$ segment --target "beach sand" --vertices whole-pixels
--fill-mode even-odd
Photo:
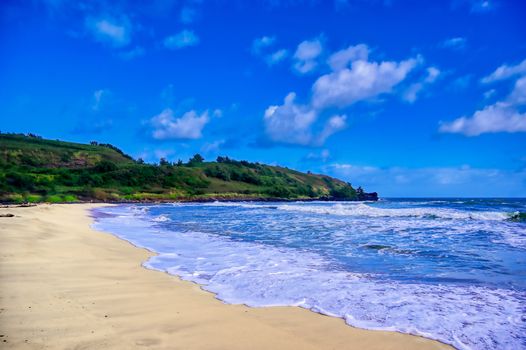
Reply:
[[[228,305],[214,298],[213,294],[201,290],[198,285],[184,281],[164,273],[145,269],[141,265],[152,253],[134,246],[109,234],[91,230],[88,210],[97,204],[75,204],[71,205],[39,205],[35,207],[1,208],[0,214],[13,213],[16,217],[0,217],[0,348],[13,349],[287,349],[452,349],[448,346],[424,338],[391,332],[361,330],[346,325],[343,320],[325,316],[296,307],[251,308],[240,305]]]

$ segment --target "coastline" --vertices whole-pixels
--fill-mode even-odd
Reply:
[[[154,254],[107,233],[96,231],[90,228],[89,209],[109,204],[44,204],[31,207],[9,207],[0,209],[0,214],[14,213],[15,217],[0,217],[0,233],[3,241],[0,247],[0,336],[0,347],[22,349],[49,348],[69,348],[98,349],[102,348],[203,349],[341,349],[452,349],[448,345],[420,337],[393,332],[364,330],[347,326],[342,319],[324,316],[298,307],[251,308],[241,305],[227,305],[216,299],[213,294],[202,290],[198,285],[161,272],[143,268],[141,264]]]

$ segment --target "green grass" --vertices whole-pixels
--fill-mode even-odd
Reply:
[[[360,199],[361,193],[356,191],[350,184],[324,175],[307,174],[286,168],[233,160],[220,156],[216,162],[204,162],[198,157],[184,164],[174,164],[163,161],[163,165],[147,164],[134,160],[112,145],[82,144],[51,140],[17,134],[0,134],[0,202],[74,202],[87,200],[108,201],[157,201],[184,200],[273,198],[288,199],[342,199],[351,200]]]

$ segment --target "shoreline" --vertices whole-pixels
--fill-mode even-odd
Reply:
[[[12,213],[16,216],[0,218],[0,232],[3,241],[0,247],[0,336],[0,345],[18,349],[53,348],[138,348],[167,349],[173,348],[196,349],[338,349],[342,348],[369,349],[453,349],[448,345],[421,337],[394,332],[363,330],[349,326],[341,319],[327,316],[297,307],[252,308],[242,305],[225,304],[193,282],[185,281],[168,273],[145,268],[141,264],[155,253],[136,246],[111,234],[91,229],[91,209],[109,204],[86,204],[50,205],[42,204],[37,206],[0,208],[0,214]]]
[[[109,204],[154,204],[177,203],[199,203],[222,202],[304,202],[371,202],[376,202],[382,199],[381,198],[375,199],[347,199],[320,197],[321,198],[283,198],[261,197],[225,197],[217,196],[219,197],[199,198],[162,199],[148,200],[109,200],[83,200],[72,202],[44,202],[22,203],[4,202],[0,201],[0,208],[28,206],[47,204]]]

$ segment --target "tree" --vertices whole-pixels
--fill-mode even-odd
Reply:
[[[192,166],[203,162],[204,160],[204,159],[200,154],[196,154],[189,160],[188,165]]]
[[[161,166],[165,166],[169,165],[169,162],[165,159],[167,158],[162,157],[161,159],[160,157],[159,165]]]
[[[218,156],[216,160],[219,163],[227,163],[231,162],[231,160],[228,156],[222,157],[224,156]]]
[[[144,162],[143,158],[138,158],[137,161],[138,164],[144,164]]]

